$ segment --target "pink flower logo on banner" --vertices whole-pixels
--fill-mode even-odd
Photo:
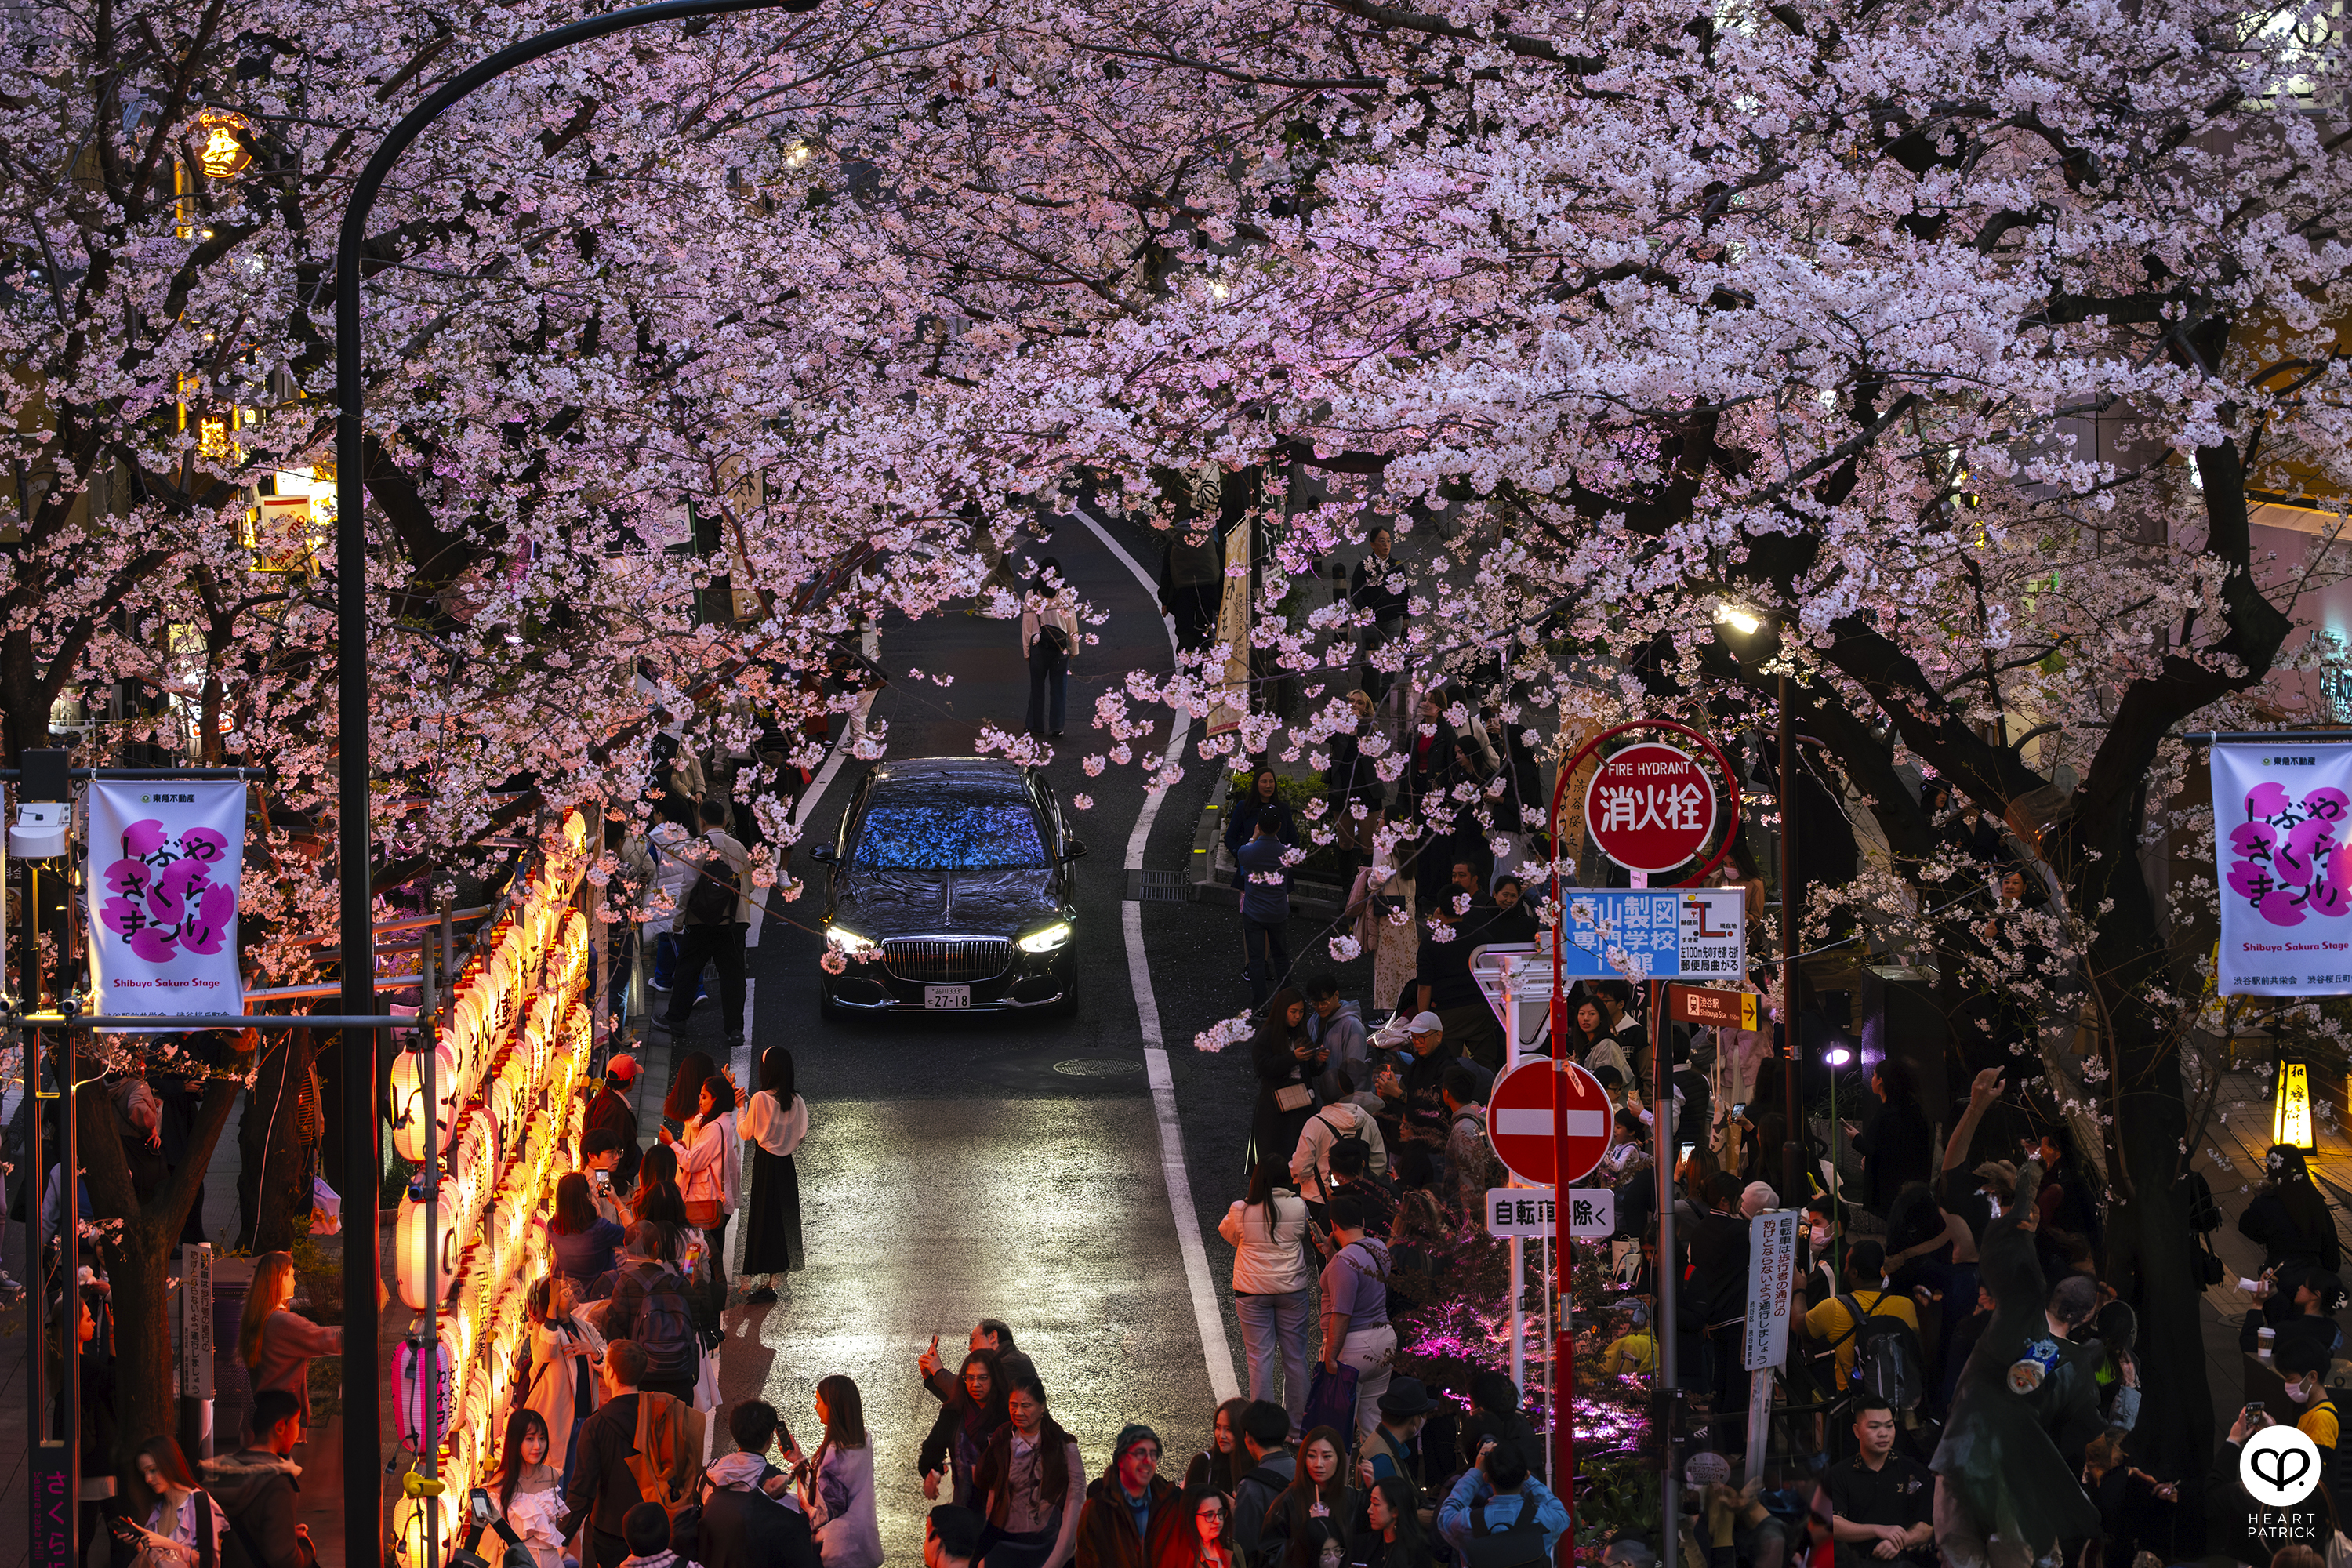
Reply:
[[[2352,816],[2352,803],[2344,791],[2330,787],[2313,789],[2294,803],[2284,784],[2266,781],[2249,791],[2245,802],[2247,820],[2230,831],[2229,842],[2233,857],[2226,879],[2231,891],[2244,899],[2269,924],[2284,927],[2300,924],[2307,915],[2337,917],[2352,911],[2352,846],[2336,842],[2337,830]]]
[[[236,889],[210,881],[211,870],[225,859],[227,841],[216,830],[191,826],[173,843],[162,823],[149,818],[131,824],[122,834],[122,857],[104,868],[107,888],[115,895],[103,901],[100,916],[106,928],[125,940],[136,956],[155,964],[170,961],[179,950],[205,956],[220,952],[236,911]]]

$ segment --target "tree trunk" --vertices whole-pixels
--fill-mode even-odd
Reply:
[[[115,1396],[120,1459],[151,1437],[173,1434],[175,1419],[173,1339],[167,1309],[166,1281],[171,1277],[178,1238],[237,1095],[237,1079],[215,1077],[206,1086],[188,1142],[186,1158],[144,1207],[136,1204],[130,1171],[116,1135],[108,1095],[98,1082],[86,1083],[76,1094],[80,1157],[97,1217],[123,1222],[105,1247],[115,1319],[117,1372]]]

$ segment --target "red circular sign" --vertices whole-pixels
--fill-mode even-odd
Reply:
[[[1703,850],[1714,832],[1717,815],[1716,786],[1708,773],[1687,753],[1662,742],[1644,742],[1624,748],[1601,762],[1587,787],[1584,808],[1587,831],[1607,858],[1631,871],[1654,875],[1685,866]]]
[[[1487,1136],[1499,1159],[1518,1179],[1540,1186],[1555,1186],[1560,1150],[1554,1116],[1554,1085],[1563,1085],[1567,1100],[1565,1153],[1570,1184],[1590,1173],[1600,1163],[1611,1142],[1612,1110],[1605,1089],[1592,1074],[1571,1061],[1563,1073],[1552,1061],[1540,1058],[1526,1062],[1497,1078],[1491,1089],[1486,1112]]]

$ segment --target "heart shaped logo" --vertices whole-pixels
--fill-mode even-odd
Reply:
[[[2320,1457],[2315,1441],[2293,1426],[2273,1425],[2250,1436],[2244,1447],[2240,1464],[2242,1483],[2257,1503],[2268,1508],[2290,1508],[2305,1501],[2317,1487],[2320,1471]]]

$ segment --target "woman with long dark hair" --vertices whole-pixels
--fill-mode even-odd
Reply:
[[[1269,1161],[1286,1164],[1316,1106],[1310,1081],[1323,1070],[1328,1054],[1318,1049],[1304,1029],[1308,1005],[1301,990],[1286,986],[1271,996],[1251,1043],[1252,1060],[1260,1087],[1253,1119],[1254,1163]]]
[[[698,1049],[687,1052],[677,1060],[662,1108],[662,1130],[675,1136],[683,1132],[686,1122],[698,1114],[701,1086],[705,1079],[718,1074],[719,1068],[709,1054]]]
[[[1214,1413],[1210,1446],[1193,1457],[1187,1468],[1184,1485],[1189,1489],[1206,1488],[1230,1498],[1250,1468],[1240,1436],[1240,1414],[1252,1401],[1249,1396],[1238,1395],[1221,1404]]]
[[[804,1258],[796,1151],[809,1131],[809,1109],[796,1091],[794,1059],[787,1047],[771,1047],[761,1055],[760,1086],[740,1116],[740,1131],[753,1146],[748,1215],[741,1269],[745,1281],[761,1281],[746,1294],[748,1302],[775,1301],[777,1277],[803,1268]]]
[[[918,1466],[927,1500],[939,1501],[944,1475],[951,1503],[966,1508],[974,1507],[972,1474],[981,1454],[1004,1421],[1007,1392],[997,1352],[982,1349],[970,1352],[962,1362],[953,1395],[945,1401],[919,1453]]]
[[[1231,1491],[1208,1483],[1188,1483],[1181,1499],[1180,1519],[1187,1522],[1168,1533],[1159,1559],[1150,1568],[1244,1568],[1233,1532]]]
[[[1305,1407],[1314,1277],[1306,1261],[1305,1241],[1308,1226],[1308,1212],[1278,1160],[1262,1158],[1255,1168],[1245,1198],[1232,1205],[1219,1226],[1219,1235],[1236,1248],[1233,1281],[1235,1307],[1244,1336],[1250,1400],[1275,1400],[1277,1362],[1282,1374],[1280,1397],[1295,1429]]]
[[[975,1468],[974,1486],[986,1523],[980,1542],[989,1568],[1063,1568],[1073,1557],[1086,1476],[1078,1446],[1048,1413],[1045,1388],[1027,1355],[1016,1353],[1001,1360],[1008,1385],[1008,1423],[995,1433]]]
[[[2273,1146],[2265,1158],[2266,1184],[2256,1193],[2238,1220],[2240,1231],[2263,1247],[2263,1278],[2272,1284],[2260,1309],[2265,1321],[2274,1328],[2295,1314],[2294,1295],[2305,1273],[2314,1269],[2339,1275],[2342,1268],[2341,1247],[2332,1215],[2313,1184],[2302,1150],[2284,1144]]]
[[[679,1152],[681,1191],[687,1222],[704,1233],[709,1267],[709,1293],[710,1321],[715,1323],[724,1308],[727,1290],[724,1264],[728,1220],[740,1203],[740,1141],[736,1130],[737,1089],[730,1078],[714,1072],[703,1077],[695,1096],[696,1110],[675,1145]],[[667,1145],[672,1139],[666,1126],[659,1135]]]
[[[530,1549],[537,1568],[562,1568],[564,1553],[561,1524],[563,1510],[557,1468],[551,1464],[549,1426],[539,1412],[527,1406],[514,1410],[506,1424],[499,1469],[490,1493],[500,1515]]]
[[[1322,1426],[1309,1432],[1299,1444],[1292,1484],[1274,1500],[1260,1532],[1258,1558],[1270,1568],[1326,1568],[1327,1548],[1335,1548],[1342,1563],[1360,1505],[1345,1461],[1350,1444],[1335,1429]]]
[[[1062,739],[1066,719],[1068,668],[1080,637],[1075,603],[1056,558],[1043,557],[1024,595],[1021,630],[1023,651],[1031,676],[1026,730],[1031,736],[1043,739]]]
[[[877,1568],[883,1559],[876,1507],[873,1455],[863,1416],[862,1397],[854,1380],[837,1373],[819,1381],[813,1404],[824,1434],[816,1452],[801,1470],[801,1498],[824,1568]]]
[[[598,1299],[601,1282],[616,1268],[615,1250],[625,1239],[625,1227],[602,1216],[587,1175],[576,1171],[564,1173],[557,1183],[554,1212],[548,1224],[550,1247],[556,1272],[572,1283],[581,1300]]]
[[[341,1327],[318,1325],[289,1310],[298,1280],[289,1253],[270,1252],[257,1259],[241,1319],[238,1340],[239,1356],[248,1370],[251,1390],[284,1389],[299,1398],[306,1425],[310,1417],[307,1373],[310,1359],[322,1354],[340,1354],[343,1334]]]
[[[198,1568],[203,1562],[219,1562],[219,1541],[228,1529],[227,1517],[198,1485],[182,1451],[173,1437],[158,1436],[140,1445],[126,1473],[129,1510],[114,1533],[142,1557],[131,1560],[142,1568]]]
[[[1428,1568],[1432,1559],[1418,1520],[1418,1503],[1410,1482],[1402,1476],[1391,1475],[1378,1479],[1366,1496],[1366,1527],[1354,1537],[1345,1559],[1349,1568]]]
[[[1294,813],[1279,795],[1279,776],[1271,767],[1260,767],[1252,773],[1250,786],[1233,800],[1223,833],[1226,850],[1238,860],[1240,847],[1250,840],[1261,818],[1273,824],[1276,836],[1286,846],[1296,847],[1299,836]],[[1242,886],[1244,879],[1237,868],[1234,885]]]
[[[673,1147],[662,1143],[646,1152],[640,1164],[638,1186],[632,1199],[631,1211],[634,1221],[682,1226],[688,1224],[683,1196],[677,1182],[678,1163]]]

